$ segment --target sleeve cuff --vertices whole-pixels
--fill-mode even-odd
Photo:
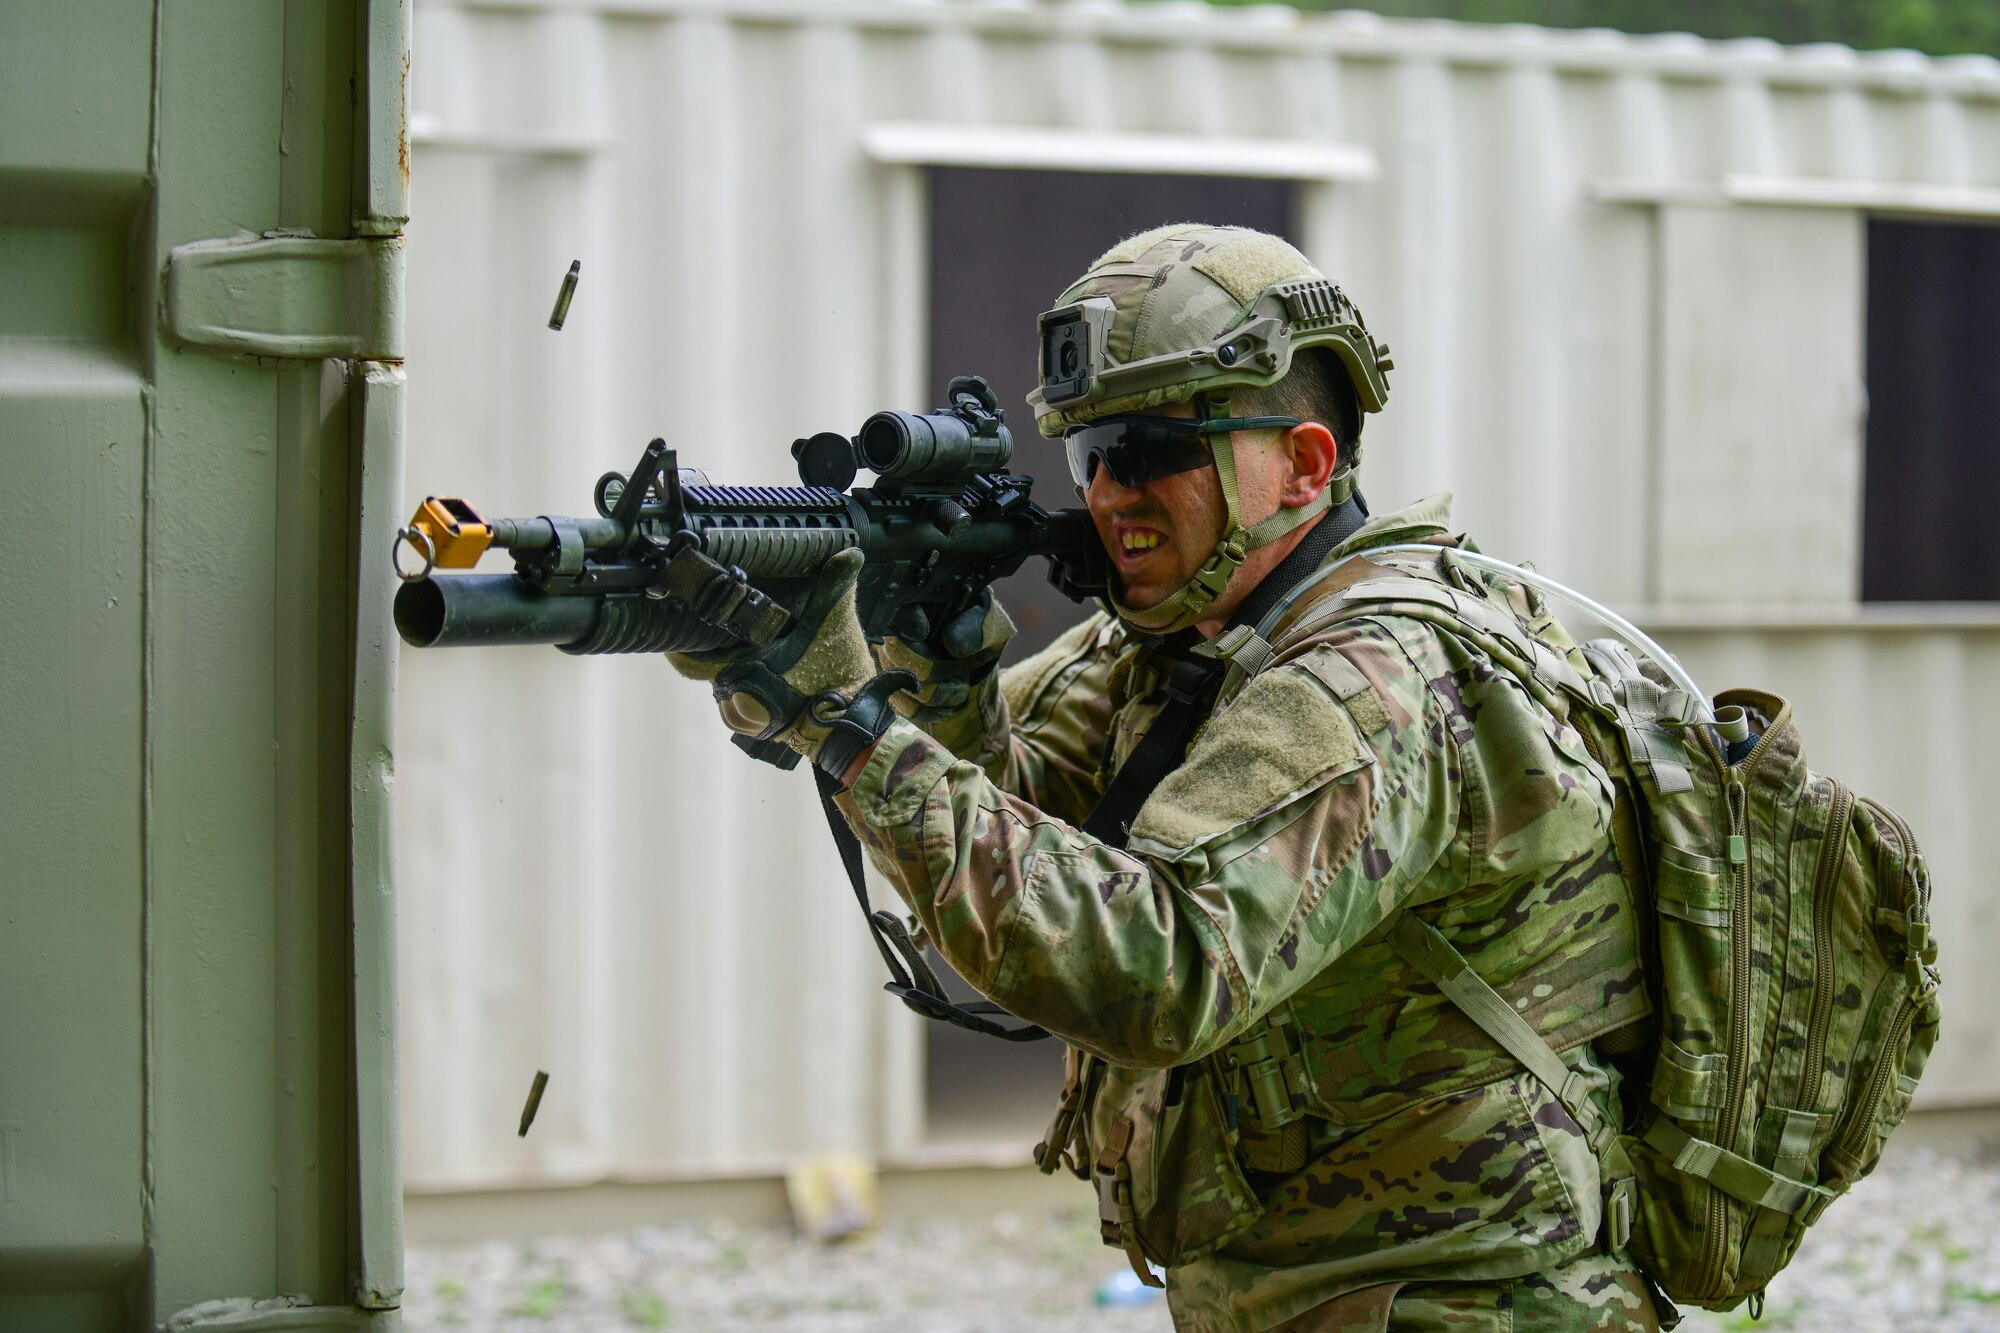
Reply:
[[[906,719],[897,718],[878,740],[849,793],[858,814],[873,826],[905,824],[917,815],[926,797],[941,782],[956,759],[951,752]]]

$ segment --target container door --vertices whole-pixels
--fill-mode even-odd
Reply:
[[[16,0],[0,13],[0,671],[0,1327],[50,1330],[152,1327],[184,1313],[178,1329],[395,1325],[401,1285],[386,774],[391,674],[384,560],[398,502],[401,405],[401,230],[407,210],[402,131],[408,16],[398,0]]]

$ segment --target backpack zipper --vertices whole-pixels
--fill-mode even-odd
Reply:
[[[1902,1043],[1916,1015],[1918,1007],[1916,994],[1912,993],[1903,996],[1885,1039],[1878,1062],[1871,1076],[1865,1098],[1853,1105],[1850,1119],[1840,1141],[1840,1150],[1851,1162],[1858,1162],[1865,1133],[1874,1122],[1875,1112],[1887,1090],[1887,1083],[1901,1063],[1895,1057],[1898,1046]]]
[[[1834,895],[1839,867],[1844,863],[1845,842],[1854,802],[1852,791],[1835,781],[1826,832],[1819,853],[1813,885],[1813,992],[1809,1015],[1803,1084],[1797,1104],[1799,1110],[1812,1111],[1818,1100],[1823,1081],[1825,1044],[1836,979],[1830,952]]]
[[[1839,1136],[1838,1149],[1852,1161],[1857,1161],[1864,1146],[1863,1140],[1890,1081],[1901,1062],[1895,1056],[1921,1006],[1922,988],[1914,979],[1899,1003],[1863,1099],[1852,1106],[1849,1120]],[[1901,896],[1907,912],[1928,922],[1929,897],[1928,886],[1916,871],[1919,855],[1913,833],[1899,815],[1876,802],[1867,801],[1871,813],[1895,831],[1903,857]],[[1921,959],[1913,959],[1920,968]]]
[[[1903,854],[1902,876],[1904,883],[1903,901],[1906,907],[1922,908],[1921,920],[1929,921],[1930,892],[1928,884],[1917,877],[1916,867],[1922,857],[1911,829],[1895,811],[1872,800],[1863,800],[1875,817],[1886,823],[1896,832]]]
[[[1769,728],[1739,765],[1728,766],[1709,727],[1699,727],[1702,743],[1725,776],[1725,800],[1729,827],[1728,850],[1734,889],[1730,929],[1731,967],[1731,1010],[1729,1024],[1729,1056],[1724,1100],[1717,1138],[1718,1145],[1729,1151],[1739,1129],[1743,1081],[1747,1075],[1751,978],[1752,915],[1750,870],[1747,840],[1747,780],[1770,747],[1773,733]],[[1722,1192],[1711,1185],[1701,1287],[1715,1296],[1722,1276],[1727,1238],[1727,1199]]]

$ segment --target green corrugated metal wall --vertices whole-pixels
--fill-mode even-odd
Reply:
[[[0,7],[0,1329],[151,1328],[186,1310],[189,1327],[394,1327],[401,1285],[390,899],[385,855],[390,686],[382,559],[397,503],[401,423],[400,235],[408,189],[402,130],[408,16],[398,0],[11,0]],[[274,242],[181,248],[279,234]]]

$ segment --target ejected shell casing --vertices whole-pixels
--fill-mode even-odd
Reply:
[[[549,1077],[545,1071],[537,1071],[520,1119],[518,1136],[525,1137],[537,1113],[541,1099]]]
[[[561,331],[580,275],[580,260],[574,260],[570,266],[562,282],[548,326],[552,330]]]

